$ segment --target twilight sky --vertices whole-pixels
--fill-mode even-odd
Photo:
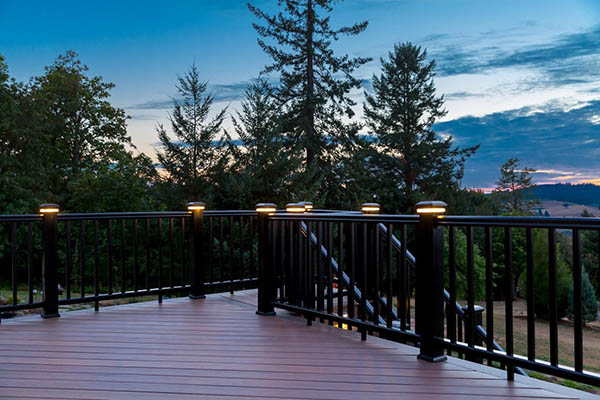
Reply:
[[[536,182],[600,182],[600,0],[347,0],[339,3],[332,17],[333,27],[366,19],[371,24],[362,35],[335,43],[335,50],[355,56],[368,56],[375,59],[357,72],[368,91],[370,78],[379,71],[379,58],[386,55],[395,43],[409,41],[425,47],[438,64],[436,83],[439,93],[445,95],[448,114],[435,128],[442,135],[452,134],[460,147],[481,143],[481,149],[467,164],[463,187],[491,188],[498,176],[499,166],[510,157],[519,157],[525,165],[538,169]],[[128,129],[138,150],[153,156],[156,141],[155,126],[157,122],[165,123],[175,90],[176,77],[196,62],[218,99],[217,109],[227,106],[232,113],[237,107],[246,82],[257,75],[268,60],[256,43],[256,35],[251,26],[253,18],[242,0],[136,1],[40,1],[0,0],[0,51],[6,58],[12,75],[22,81],[43,73],[43,68],[67,50],[75,50],[90,68],[90,72],[116,84],[111,101],[130,115]],[[273,12],[276,8],[276,0],[254,0],[253,4]],[[355,93],[357,100],[361,103],[362,93]]]

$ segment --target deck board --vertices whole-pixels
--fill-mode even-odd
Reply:
[[[482,367],[453,361],[436,364],[416,360],[417,349],[375,338],[362,342],[359,334],[316,323],[308,328],[303,320],[281,310],[275,318],[255,315],[256,291],[247,291],[233,295],[211,295],[201,300],[179,299],[165,300],[163,304],[143,303],[103,308],[98,312],[87,310],[64,313],[61,318],[46,320],[30,317],[3,321],[0,330],[0,398],[89,399],[220,399],[224,398],[345,399],[491,399],[577,398],[576,392],[554,391],[546,385],[509,381],[484,371]]]

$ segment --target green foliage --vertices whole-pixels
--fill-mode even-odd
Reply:
[[[459,180],[463,177],[464,161],[477,150],[478,146],[465,149],[454,148],[452,136],[441,140],[431,128],[437,120],[446,115],[447,111],[443,107],[443,96],[437,96],[433,80],[435,73],[435,61],[427,61],[427,51],[408,43],[395,45],[387,59],[381,58],[381,76],[373,75],[373,94],[365,92],[366,102],[364,106],[364,112],[367,125],[374,134],[378,150],[373,161],[381,173],[383,184],[377,183],[373,189],[380,193],[382,197],[396,205],[397,209],[392,211],[407,211],[412,209],[418,200],[425,197],[443,199],[448,193],[459,190]]]
[[[535,312],[537,317],[549,319],[549,272],[548,239],[546,230],[534,230],[534,274]],[[571,270],[566,260],[565,253],[560,242],[557,246],[557,302],[558,318],[565,317],[568,304],[569,291],[572,286],[572,275]],[[527,280],[526,271],[523,267],[518,286],[520,295],[525,298],[527,295]]]
[[[340,198],[345,186],[362,173],[362,164],[345,162],[353,155],[357,147],[359,123],[348,122],[354,115],[352,108],[356,104],[349,95],[352,90],[360,88],[360,81],[352,75],[357,68],[369,61],[368,58],[352,58],[346,55],[336,56],[332,48],[332,42],[343,36],[356,36],[366,29],[368,22],[361,22],[350,26],[333,29],[330,25],[330,15],[337,0],[283,0],[278,3],[284,9],[276,15],[270,15],[249,3],[248,8],[265,25],[253,24],[259,36],[258,44],[273,62],[264,68],[263,74],[277,73],[280,84],[273,90],[279,105],[282,125],[280,130],[289,138],[292,149],[302,149],[306,161],[299,172],[307,175],[299,179],[298,183],[319,182],[311,196],[314,202],[326,206]],[[301,193],[305,190],[298,184],[296,191]],[[358,172],[350,169],[355,166],[359,167]]]
[[[582,318],[584,323],[590,322],[598,319],[598,299],[595,294],[588,275],[585,271],[582,276],[581,298],[582,304]],[[573,295],[575,289],[571,288],[568,299],[567,317],[573,321],[574,308]]]
[[[77,211],[126,210],[146,204],[149,194],[147,190],[140,192],[134,188],[147,187],[154,174],[154,168],[147,157],[134,155],[130,149],[134,149],[126,130],[126,116],[123,110],[112,106],[108,100],[113,84],[104,82],[101,77],[89,77],[88,69],[77,57],[76,53],[69,51],[57,58],[42,76],[32,78],[27,84],[7,80],[7,70],[4,63],[0,61],[0,184],[1,213],[32,213],[40,203],[50,201],[59,203],[64,211]],[[117,197],[117,188],[126,189],[120,201]],[[115,198],[108,200],[105,196],[110,197],[112,189]],[[107,207],[107,201],[114,204]],[[134,198],[138,201],[126,201]]]
[[[210,118],[211,109],[214,102],[214,95],[207,93],[207,82],[201,81],[198,69],[194,63],[183,77],[178,77],[177,92],[180,99],[174,99],[170,117],[171,129],[175,137],[173,141],[162,124],[157,127],[160,144],[156,154],[164,172],[164,178],[161,186],[164,200],[170,208],[181,208],[186,201],[202,201],[211,202],[214,196],[213,190],[215,185],[214,175],[222,150],[222,146],[216,145],[223,121],[225,117],[226,109],[219,111],[214,117]]]
[[[456,273],[456,289],[457,299],[461,300],[467,298],[467,238],[464,232],[460,230],[456,230],[455,235]],[[474,245],[473,257],[474,261],[474,294],[475,300],[485,300],[485,259],[481,254],[478,246]],[[444,259],[448,259],[449,247],[449,240],[444,240]],[[445,274],[444,278],[446,287],[448,287],[449,277],[449,270],[445,267]]]
[[[232,119],[235,131],[239,139],[235,140],[226,131],[226,142],[228,146],[227,156],[220,161],[222,168],[218,168],[219,174],[217,181],[220,197],[216,202],[232,209],[252,209],[257,202],[274,202],[282,206],[288,201],[292,201],[291,196],[293,181],[300,166],[299,152],[290,146],[290,139],[281,131],[280,109],[273,94],[274,89],[269,84],[267,80],[261,78],[254,81],[245,89],[245,97],[241,104],[241,108]]]

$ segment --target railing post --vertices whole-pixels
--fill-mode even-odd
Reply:
[[[59,299],[58,290],[58,279],[57,275],[58,263],[58,232],[57,215],[60,207],[56,204],[41,204],[39,210],[43,217],[43,228],[44,248],[42,269],[43,289],[43,311],[41,315],[44,318],[60,317],[58,310],[58,303]]]
[[[479,306],[475,305],[474,310],[473,317],[471,314],[468,306],[463,306],[462,310],[465,316],[465,326],[469,327],[472,326],[481,326],[483,322],[483,316],[484,307]],[[465,339],[467,343],[472,343],[476,346],[482,346],[483,343],[481,337],[474,332],[471,331],[471,329],[465,329]],[[467,354],[467,360],[479,363],[483,363],[483,359],[479,357],[474,357]],[[471,324],[471,318],[474,317],[474,322],[475,323]],[[475,337],[471,337],[472,334]]]
[[[256,205],[256,209],[258,216],[258,256],[259,260],[258,279],[258,308],[256,313],[264,316],[275,315],[273,303],[276,289],[275,285],[273,261],[271,255],[270,246],[274,245],[270,239],[270,230],[268,224],[268,214],[276,211],[276,205],[272,203],[260,203]]]
[[[376,246],[378,231],[377,222],[365,222],[366,226],[366,237],[357,232],[356,249],[356,257],[360,266],[363,260],[367,260],[366,272],[365,277],[358,273],[358,276],[363,276],[360,283],[363,288],[363,294],[368,302],[370,300],[374,301],[374,307],[378,309],[378,294],[375,289],[378,283],[379,275],[377,271],[379,267],[378,262],[379,261]],[[365,215],[378,215],[381,209],[380,204],[376,203],[363,203],[360,210]],[[366,249],[367,255],[362,254],[364,249]],[[364,246],[363,240],[366,240],[366,246]],[[359,228],[359,233],[363,230]],[[365,280],[367,285],[362,281]]]
[[[206,297],[204,288],[205,264],[203,251],[205,243],[204,244],[203,225],[203,213],[205,209],[204,203],[200,202],[189,202],[187,205],[188,210],[192,212],[192,230],[193,250],[192,257],[191,286],[189,297],[192,299],[201,299]]]
[[[420,216],[417,233],[416,296],[416,333],[420,335],[420,354],[417,358],[431,362],[438,362],[446,360],[442,344],[444,334],[443,265],[443,228],[437,224],[438,216],[445,212],[446,204],[438,201],[422,202],[417,204],[417,212]]]

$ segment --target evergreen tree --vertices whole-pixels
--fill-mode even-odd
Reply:
[[[178,83],[176,87],[179,98],[174,100],[170,116],[171,129],[175,137],[173,141],[162,124],[157,127],[160,144],[156,152],[158,160],[165,174],[162,182],[166,201],[169,207],[181,207],[185,201],[211,201],[214,195],[214,173],[222,150],[217,141],[226,112],[224,108],[211,118],[210,114],[214,101],[214,95],[207,93],[207,82],[201,81],[198,69],[194,63],[183,77],[178,77]]]
[[[396,45],[386,59],[381,59],[382,72],[379,76],[373,75],[373,94],[365,93],[364,113],[367,124],[373,133],[377,145],[379,149],[375,162],[381,172],[378,191],[385,200],[384,204],[396,204],[394,211],[409,211],[421,197],[445,199],[449,192],[458,190],[466,159],[476,151],[478,146],[462,149],[453,147],[452,137],[441,138],[433,131],[432,127],[436,120],[447,114],[443,106],[443,96],[437,96],[433,79],[435,75],[435,61],[427,61],[427,51],[408,43]]]
[[[583,272],[581,284],[582,318],[582,323],[584,324],[598,319],[598,300],[594,292],[594,289],[591,283],[587,272]],[[574,291],[572,287],[569,293],[567,315],[569,319],[574,320]]]
[[[241,110],[231,117],[237,139],[226,133],[226,141],[229,150],[228,157],[221,161],[222,167],[218,171],[223,171],[218,180],[221,196],[218,203],[232,209],[243,209],[252,208],[258,202],[275,202],[282,205],[291,200],[291,184],[297,173],[299,166],[299,153],[288,146],[289,138],[281,132],[279,105],[273,95],[273,89],[266,79],[260,78],[249,84],[245,91],[245,97],[241,104]]]
[[[283,130],[289,136],[294,147],[303,149],[305,156],[305,180],[322,181],[320,192],[330,189],[339,189],[341,182],[329,180],[341,178],[333,172],[336,163],[353,152],[359,127],[357,123],[343,122],[355,116],[352,107],[356,104],[349,96],[350,91],[360,87],[360,81],[352,75],[357,68],[369,61],[368,58],[352,58],[346,55],[336,57],[332,49],[332,42],[340,37],[357,35],[366,29],[367,21],[334,30],[330,25],[330,15],[337,0],[279,0],[279,4],[284,9],[275,15],[270,15],[250,4],[248,9],[266,25],[252,24],[260,37],[258,41],[259,45],[274,61],[263,70],[266,74],[275,72],[279,74],[280,85],[275,89],[275,96],[282,107]]]
[[[531,197],[533,192],[532,190],[526,190],[535,186],[532,181],[532,174],[536,170],[528,167],[520,167],[518,158],[510,158],[500,168],[501,175],[496,184],[495,194],[499,196],[504,203],[507,210],[511,213],[530,213],[530,209],[539,203]]]

